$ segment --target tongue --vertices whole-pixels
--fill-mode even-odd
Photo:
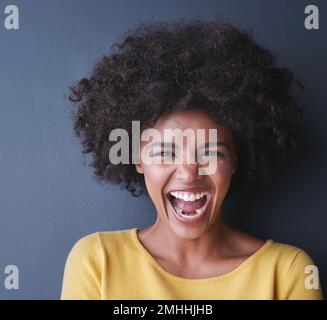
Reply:
[[[185,201],[181,199],[177,198],[175,198],[175,202],[178,207],[182,209],[184,213],[194,213],[196,209],[200,209],[203,206],[205,202],[205,197],[202,198],[194,201]]]

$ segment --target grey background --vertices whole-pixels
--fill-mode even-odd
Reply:
[[[307,250],[318,266],[325,293],[327,276],[326,195],[326,152],[327,134],[325,129],[326,111],[326,80],[327,62],[326,1],[280,0],[191,0],[158,1],[148,0],[69,0],[41,0],[8,1],[0,0],[0,299],[59,299],[64,265],[68,253],[75,241],[85,235],[96,231],[125,229],[136,226],[142,228],[154,222],[156,215],[153,204],[147,198],[134,198],[117,187],[99,185],[95,180],[86,160],[82,157],[78,143],[73,136],[69,115],[70,105],[65,99],[69,85],[80,78],[88,75],[95,63],[124,31],[138,21],[174,19],[181,17],[208,18],[219,15],[235,24],[253,31],[257,40],[273,51],[281,65],[289,67],[304,84],[306,88],[303,94],[297,98],[306,116],[305,146],[298,164],[290,169],[286,176],[277,180],[270,186],[249,192],[238,199],[231,199],[226,204],[226,215],[239,227],[258,236],[292,244]],[[309,4],[317,4],[320,10],[320,31],[309,31],[304,28],[304,7]],[[20,30],[9,31],[4,28],[4,7],[10,4],[17,4],[20,10]],[[10,264],[18,265],[20,272],[20,290],[5,290],[3,283],[5,278],[4,267]]]

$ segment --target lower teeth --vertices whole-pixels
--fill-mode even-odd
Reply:
[[[175,208],[175,211],[180,215],[185,218],[190,218],[195,215],[199,214],[203,211],[204,207],[203,207],[199,209],[195,209],[197,210],[193,213],[189,214],[183,214],[183,213],[182,209],[178,208]]]

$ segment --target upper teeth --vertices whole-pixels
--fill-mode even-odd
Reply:
[[[197,200],[203,197],[203,196],[208,194],[208,192],[199,192],[195,193],[183,192],[170,192],[170,194],[177,198],[181,199],[185,201],[192,201]]]

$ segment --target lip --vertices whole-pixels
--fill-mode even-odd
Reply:
[[[211,196],[210,192],[206,189],[200,188],[191,188],[187,189],[183,188],[185,189],[175,189],[168,192],[166,196],[167,196],[167,200],[171,209],[176,220],[184,224],[192,225],[197,223],[203,220],[204,218],[208,213],[208,207],[211,200]],[[207,192],[207,199],[203,212],[199,215],[194,218],[184,219],[178,215],[175,211],[169,198],[171,192]]]

